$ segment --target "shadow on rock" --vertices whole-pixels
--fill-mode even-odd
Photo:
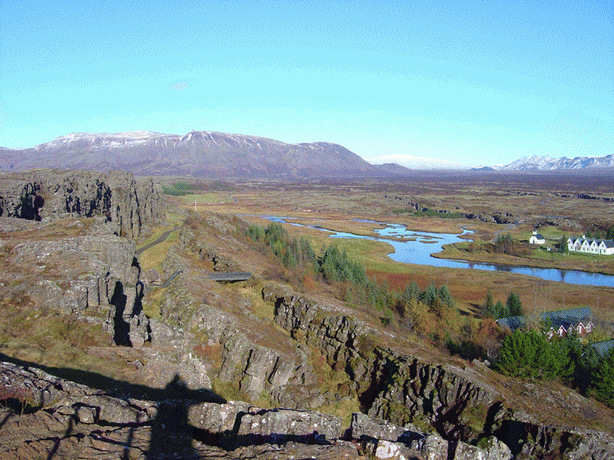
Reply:
[[[179,376],[175,375],[172,381],[168,383],[164,390],[168,396],[168,400],[161,402],[158,406],[157,414],[151,422],[151,439],[146,459],[150,460],[173,457],[186,458],[199,458],[193,447],[193,434],[194,428],[188,422],[188,406],[198,404],[198,400],[188,404],[190,390]]]

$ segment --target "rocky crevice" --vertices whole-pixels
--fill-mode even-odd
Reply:
[[[78,458],[82,459],[121,458],[149,459],[158,458],[223,458],[230,459],[259,458],[272,459],[313,458],[358,459],[368,455],[375,459],[404,458],[443,460],[448,458],[449,443],[436,434],[425,434],[361,414],[354,414],[350,429],[343,431],[341,418],[311,411],[283,409],[263,409],[244,402],[230,401],[210,401],[211,395],[187,389],[180,379],[174,378],[154,401],[108,394],[94,388],[64,380],[35,368],[26,368],[10,363],[0,363],[0,390],[29,395],[28,411],[18,412],[0,404],[0,414],[4,421],[0,431],[0,458],[22,459],[31,458]],[[454,458],[511,459],[509,448],[492,437],[482,448],[459,443],[453,446]]]
[[[287,330],[295,337],[301,337],[296,331],[304,331],[307,343],[320,347],[333,367],[345,369],[350,384],[360,401],[362,410],[370,417],[389,421],[399,426],[409,426],[414,423],[433,427],[441,437],[450,443],[450,452],[457,452],[449,458],[460,458],[456,446],[466,442],[475,442],[493,435],[508,446],[514,455],[525,454],[531,456],[565,455],[571,458],[581,458],[580,452],[596,452],[596,458],[606,458],[614,453],[614,444],[608,435],[601,433],[603,442],[597,441],[600,436],[568,427],[547,426],[533,421],[523,413],[517,413],[502,403],[503,396],[474,372],[449,365],[436,365],[421,362],[416,358],[401,355],[388,348],[363,346],[367,330],[354,319],[337,316],[324,316],[317,306],[304,298],[274,285],[268,285],[263,292],[263,297],[275,304],[275,322]]]
[[[56,220],[61,217],[94,217],[106,224],[110,231],[118,235],[133,238],[139,237],[144,225],[159,221],[163,216],[162,189],[150,179],[135,179],[131,174],[123,172],[110,172],[106,174],[81,171],[60,172],[56,171],[30,171],[32,172],[0,174],[0,216],[21,218],[31,220]]]

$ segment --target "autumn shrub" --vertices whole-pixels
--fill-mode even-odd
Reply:
[[[485,246],[487,250],[492,253],[499,254],[514,255],[512,256],[523,257],[528,255],[531,250],[530,248],[518,241],[513,239],[509,233],[504,235],[499,235],[496,239],[494,243],[491,243]]]
[[[27,413],[35,409],[34,396],[30,390],[25,388],[16,388],[2,383],[0,386],[0,405],[6,407],[14,413],[22,414]]]

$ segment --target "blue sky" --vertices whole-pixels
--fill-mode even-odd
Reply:
[[[207,2],[146,0],[139,2],[26,1],[0,0],[0,146],[12,148],[31,147],[72,132],[116,132],[138,130],[183,134],[195,129],[264,136],[290,143],[324,141],[339,143],[366,159],[387,154],[408,154],[475,165],[506,163],[526,155],[598,156],[614,154],[614,9],[611,1],[371,1],[211,1]]]

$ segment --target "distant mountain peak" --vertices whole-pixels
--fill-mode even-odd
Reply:
[[[614,154],[601,157],[582,157],[568,158],[564,157],[558,158],[553,158],[549,156],[532,156],[524,157],[504,165],[495,166],[494,169],[503,171],[514,170],[522,171],[539,170],[577,170],[591,168],[605,168],[614,167]]]

